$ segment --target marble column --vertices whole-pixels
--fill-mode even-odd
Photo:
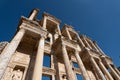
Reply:
[[[76,34],[79,41],[83,48],[84,47],[85,47],[84,43],[83,42],[79,36],[80,35]]]
[[[100,51],[98,49],[91,40],[89,40],[91,44],[94,48],[95,50]]]
[[[74,74],[72,70],[72,66],[70,64],[69,58],[67,52],[66,47],[63,43],[62,46],[62,51],[63,59],[65,66],[67,74],[67,76],[68,80],[76,80],[75,74]]]
[[[107,64],[111,71],[113,75],[116,80],[120,80],[120,77],[113,68],[110,64]]]
[[[120,77],[120,72],[115,66],[114,68],[115,70],[119,75]]]
[[[50,80],[55,80],[55,75],[52,75],[51,77],[52,79]]]
[[[59,35],[61,35],[60,25],[59,27],[60,24],[57,24],[57,27]]]
[[[71,36],[69,32],[68,28],[66,28],[66,31],[69,39],[72,40]]]
[[[35,61],[34,69],[33,73],[32,80],[42,80],[42,72],[43,64],[44,50],[44,41],[45,39],[42,35],[41,37],[38,44],[38,48]]]
[[[46,29],[47,21],[47,17],[45,15],[43,18],[43,28]]]
[[[105,67],[103,63],[100,61],[98,63],[100,66],[102,70],[106,75],[109,79],[110,80],[114,80],[108,71]]]
[[[86,70],[84,65],[79,55],[79,53],[76,49],[75,54],[75,56],[80,69],[80,70],[82,73],[84,80],[90,80]]]
[[[1,79],[3,74],[4,74],[5,69],[6,69],[9,62],[12,56],[16,50],[20,42],[24,35],[25,31],[25,29],[21,28],[20,29],[14,37],[12,41],[11,39],[11,41],[5,50],[3,50],[1,54],[2,54],[0,57],[0,79]]]
[[[37,15],[39,11],[38,9],[34,9],[30,15],[29,18],[29,20],[34,20],[34,19]]]
[[[106,80],[102,72],[99,67],[95,61],[93,57],[90,58],[93,68],[94,66],[95,68],[95,69],[98,75],[102,80]]]
[[[91,47],[89,43],[87,41],[83,35],[82,37],[83,39],[88,48],[92,49],[91,48]]]
[[[28,68],[29,67],[25,67],[25,69],[23,75],[22,80],[25,80],[26,75]]]
[[[94,44],[101,53],[104,54],[104,53],[97,44],[96,41],[93,42]]]
[[[53,39],[52,34],[49,33],[48,36],[49,39],[50,37],[50,45],[54,44],[53,43]]]

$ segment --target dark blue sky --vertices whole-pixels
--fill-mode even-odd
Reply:
[[[92,40],[96,40],[98,43],[98,44],[108,56],[112,57],[113,60],[116,65],[116,66],[120,66],[120,57],[119,59],[120,53],[120,11],[120,0],[50,0],[52,1],[46,0],[0,0],[0,28],[1,26],[0,33],[0,41],[10,41],[12,38],[16,30],[19,20],[22,15],[27,17],[32,9],[35,8],[39,8],[40,10],[40,12],[38,18],[39,20],[41,17],[41,15],[44,11],[49,13],[55,16],[61,20],[62,22],[61,26],[63,26],[64,23],[68,23],[66,24],[71,25],[75,28],[76,31],[80,31],[81,34],[84,34],[92,38]]]

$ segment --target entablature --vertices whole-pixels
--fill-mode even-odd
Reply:
[[[40,24],[35,21],[32,21],[24,17],[22,17],[20,23],[21,21],[21,23],[19,27],[19,28],[23,28],[29,31],[33,32],[37,34],[40,34],[42,36],[46,36],[48,34],[47,30],[44,29],[39,25]]]
[[[56,73],[55,69],[47,68],[48,67],[43,67],[42,72],[43,70],[43,74],[50,75],[55,75]]]
[[[61,21],[52,15],[51,15],[48,13],[44,12],[43,15],[43,17],[45,17],[50,20],[56,23],[60,24]]]
[[[110,57],[106,56],[102,56],[100,57],[106,65],[107,63],[112,64],[113,64],[112,59]]]
[[[73,28],[71,25],[64,24],[64,25],[61,31],[67,30],[66,29],[66,28],[70,31],[76,34],[77,33]]]
[[[75,49],[78,48],[79,51],[80,49],[80,47],[78,47],[78,43],[74,41],[67,39],[64,37],[62,37],[62,40],[65,45]]]

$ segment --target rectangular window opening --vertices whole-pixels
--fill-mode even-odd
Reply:
[[[110,68],[106,69],[109,71],[107,72],[111,72]]]
[[[43,65],[43,66],[48,67],[50,68],[51,66],[51,56],[47,54],[44,54]]]
[[[74,62],[73,63],[74,68],[79,68],[78,63]]]
[[[42,80],[52,80],[52,76],[50,75],[42,75]]]
[[[80,74],[76,74],[77,78],[77,80],[83,80],[82,75]]]
[[[50,38],[48,36],[45,40],[46,42],[50,42]]]

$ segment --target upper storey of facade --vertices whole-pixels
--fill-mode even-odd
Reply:
[[[39,10],[37,9],[33,9],[28,18],[22,16],[19,23],[17,31],[14,37],[9,44],[5,47],[6,44],[2,43],[0,43],[0,51],[1,49],[0,56],[0,62],[1,60],[0,69],[0,79],[4,73],[5,69],[11,69],[11,71],[15,71],[19,69],[25,73],[23,74],[27,76],[25,80],[38,80],[40,79],[42,75],[47,75],[51,76],[52,74],[52,79],[50,80],[63,80],[63,78],[66,80],[66,74],[68,79],[69,80],[76,80],[76,78],[73,73],[81,74],[84,78],[84,80],[97,80],[101,79],[102,80],[106,80],[103,76],[102,71],[101,73],[100,69],[103,69],[103,73],[107,75],[110,79],[111,78],[109,74],[106,70],[107,69],[111,69],[112,72],[114,72],[111,66],[113,67],[114,66],[111,59],[107,56],[104,53],[97,44],[96,41],[93,41],[88,37],[84,35],[81,35],[76,32],[72,26],[65,24],[60,30],[60,23],[61,21],[55,17],[47,13],[43,13],[42,18],[38,20],[37,17]],[[47,57],[48,65],[46,66],[44,60],[45,57]],[[7,75],[6,73],[3,77],[4,79],[2,80],[7,80],[6,78],[10,78],[5,76]],[[74,67],[74,63],[80,67],[78,68]],[[90,79],[88,79],[88,74],[90,75]],[[94,66],[96,70],[96,72],[94,72],[94,71]],[[100,68],[96,65],[101,65]],[[118,77],[115,79],[117,80],[120,78]],[[115,75],[115,77],[117,76],[119,75]],[[53,77],[56,76],[55,78]]]
[[[39,36],[37,34],[45,35],[44,36],[46,39],[46,44],[51,45],[56,42],[57,44],[57,40],[58,42],[60,38],[64,41],[65,41],[75,47],[73,48],[76,48],[76,45],[80,44],[79,45],[81,50],[83,50],[83,48],[86,48],[91,50],[92,51],[97,52],[95,53],[99,52],[99,56],[100,55],[104,54],[102,50],[99,47],[96,42],[97,41],[93,41],[88,37],[84,35],[79,35],[73,28],[73,27],[66,24],[63,26],[61,30],[60,29],[60,23],[61,21],[55,17],[47,13],[43,13],[42,17],[43,18],[39,20],[35,18],[37,17],[39,11],[38,9],[34,9],[31,13],[28,18],[22,16],[19,24],[19,28],[17,29],[22,28],[28,29],[27,30],[27,34],[32,34],[32,37],[37,40],[38,38],[39,40]]]
[[[103,56],[105,56],[111,63],[111,59],[107,56],[104,53],[97,44],[96,41],[93,41],[88,37],[84,35],[81,35],[76,32],[72,26],[65,24],[62,28],[61,30],[60,27],[60,23],[61,21],[55,17],[47,13],[43,13],[42,16],[42,18],[38,20],[36,17],[37,17],[39,10],[37,9],[33,9],[28,18],[22,16],[20,20],[18,30],[21,28],[23,28],[27,31],[26,32],[22,41],[21,40],[21,44],[23,43],[24,46],[29,45],[31,48],[34,47],[34,49],[36,49],[38,48],[33,46],[37,46],[38,46],[38,42],[41,37],[44,37],[45,39],[45,48],[48,52],[52,52],[50,51],[54,50],[56,54],[57,53],[58,56],[60,52],[61,53],[60,49],[61,45],[61,44],[65,44],[67,48],[68,52],[73,52],[77,50],[78,51],[83,52],[87,49],[91,51],[92,54],[91,55],[96,57]],[[85,60],[87,60],[86,58]]]

